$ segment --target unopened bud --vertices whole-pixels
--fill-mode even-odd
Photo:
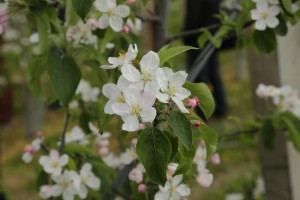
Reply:
[[[195,121],[193,125],[195,126],[193,127],[198,127],[202,125],[202,122],[200,121]]]
[[[146,191],[146,185],[144,184],[139,184],[138,187],[138,192],[143,193]]]
[[[128,0],[128,2],[131,6],[132,5],[135,3],[135,0]]]
[[[92,30],[96,30],[98,27],[98,23],[96,19],[93,19],[91,18],[87,20],[87,24]]]
[[[216,165],[220,164],[221,162],[221,161],[220,157],[218,153],[214,153],[216,154],[213,154],[211,158],[211,162]]]
[[[135,147],[137,143],[137,138],[133,138],[131,141],[131,145]]]
[[[32,154],[35,152],[35,151],[33,147],[29,145],[30,146],[27,146],[25,147],[24,152],[26,152]]]
[[[194,99],[189,99],[188,102],[188,107],[194,109],[198,104],[198,103],[197,99],[193,98]]]
[[[109,144],[109,140],[105,139],[103,139],[98,142],[99,146],[104,147],[108,146]]]
[[[122,30],[123,32],[128,33],[130,32],[130,30],[129,26],[125,25]]]
[[[37,131],[35,135],[36,137],[41,138],[43,136],[43,132],[41,131]]]
[[[100,148],[99,150],[99,154],[102,156],[107,156],[109,152],[108,148],[104,147],[105,148]]]

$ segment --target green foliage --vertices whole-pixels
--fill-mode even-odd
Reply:
[[[64,55],[65,56],[60,56],[52,52],[50,52],[47,60],[46,67],[52,84],[57,97],[63,104],[65,106],[67,106],[71,99],[74,95],[78,85],[81,78],[81,74],[80,70],[75,61],[72,57]]]
[[[167,120],[170,126],[174,133],[178,138],[181,143],[189,150],[192,146],[192,135],[191,124],[189,120],[183,113],[175,111],[171,111],[167,118]]]
[[[174,158],[178,151],[178,138],[173,135],[173,134],[166,132],[164,132],[169,139],[172,147],[172,152],[170,158],[171,159],[168,161],[172,161],[173,157]]]
[[[288,133],[289,138],[292,142],[295,148],[299,151],[300,151],[300,120],[299,118],[295,116],[290,113],[284,113],[282,116],[282,121],[284,125],[284,129],[285,127],[287,129],[289,134]]]
[[[83,21],[84,21],[87,15],[91,9],[93,4],[94,0],[72,0],[72,4],[75,11],[80,17]]]
[[[45,71],[46,69],[45,64],[46,59],[44,57],[40,56],[35,58],[34,58],[30,61],[28,66],[26,69],[26,77],[28,81],[28,85],[31,91],[34,95],[41,96],[43,95],[41,84],[41,80],[40,80],[42,75]]]
[[[143,130],[140,134],[138,140],[136,148],[137,154],[140,161],[145,168],[148,176],[150,180],[157,184],[164,185],[166,181],[166,169],[172,153],[172,147],[170,142],[167,136],[157,128],[152,127]]]
[[[199,106],[206,118],[208,118],[213,114],[215,107],[215,103],[212,95],[209,89],[205,83],[194,83],[186,81],[186,82],[184,85],[184,87],[191,91],[191,92],[194,97],[198,97],[198,98],[200,102]]]
[[[277,34],[281,36],[285,36],[287,34],[288,30],[288,28],[286,22],[283,17],[284,16],[280,15],[278,17],[279,21],[279,25],[275,28],[276,35]]]
[[[264,146],[269,149],[272,150],[274,145],[274,143],[276,136],[276,132],[273,121],[271,118],[268,118],[263,121],[262,128],[260,130],[260,134],[261,140]]]
[[[276,49],[277,45],[276,38],[275,34],[273,30],[268,28],[264,31],[261,31],[255,30],[253,34],[253,40],[254,44],[259,51],[263,53],[270,53]]]
[[[178,167],[174,175],[183,174],[187,172],[192,166],[194,157],[195,157],[196,150],[194,146],[192,146],[190,150],[188,150],[181,144],[180,143],[178,152],[180,155],[180,159]]]
[[[64,149],[64,153],[71,154],[84,154],[92,156],[93,154],[93,152],[87,147],[75,142],[70,143],[66,144]]]
[[[39,167],[37,175],[36,184],[36,190],[39,191],[41,186],[44,185],[48,185],[49,183],[49,177],[47,173],[41,168]]]
[[[191,46],[180,46],[168,48],[168,44],[161,49],[160,50],[158,53],[160,60],[160,64],[161,66],[171,59],[172,58],[176,56],[189,50],[192,50],[199,49]]]

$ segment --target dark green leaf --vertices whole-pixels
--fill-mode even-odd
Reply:
[[[91,9],[92,8],[93,0],[72,0],[72,4],[75,11],[80,17],[80,18],[84,21],[87,15]]]
[[[178,140],[173,134],[166,132],[164,132],[169,139],[171,143],[172,149],[172,153],[170,159],[170,161],[174,158],[178,151]]]
[[[160,60],[160,65],[162,65],[166,62],[170,60],[172,58],[176,56],[189,50],[192,50],[199,49],[191,46],[179,46],[177,47],[173,47],[169,48],[163,47],[158,53]]]
[[[213,113],[215,108],[215,104],[214,99],[209,89],[205,83],[193,83],[186,81],[186,84],[185,82],[184,87],[191,91],[192,95],[198,98],[200,102],[199,106],[206,118],[209,118]]]
[[[183,113],[175,111],[171,111],[167,118],[169,124],[174,133],[178,138],[181,143],[188,149],[190,149],[192,146],[192,135],[191,124],[189,120]]]
[[[276,132],[272,119],[268,118],[263,122],[260,132],[261,139],[265,147],[269,149],[270,150],[274,149],[273,148],[276,135]]]
[[[32,93],[37,96],[42,96],[41,79],[42,74],[44,73],[46,69],[45,65],[46,59],[43,57],[35,57],[37,58],[32,58],[27,68],[26,69],[26,77],[28,81],[28,85]]]
[[[279,35],[281,36],[285,36],[287,34],[288,30],[287,24],[283,17],[281,16],[283,15],[279,15],[278,17],[279,21],[279,25],[275,28],[275,32]]]
[[[77,65],[73,58],[68,56],[59,56],[53,53],[49,53],[47,61],[47,70],[49,74],[50,78],[52,84],[57,97],[63,104],[65,106],[67,106],[71,99],[74,95],[78,85],[81,78],[81,73],[78,66]]]
[[[145,168],[148,176],[150,180],[157,184],[164,185],[166,181],[166,169],[171,156],[172,150],[171,144],[167,136],[157,128],[147,128],[142,131],[138,139],[136,149],[138,157],[141,162]]]
[[[291,114],[287,114],[286,116],[282,117],[283,122],[288,130],[289,134],[289,138],[290,138],[294,146],[297,150],[298,151],[300,151],[300,122],[299,118],[296,117]]]
[[[276,37],[274,32],[273,30],[268,28],[264,31],[261,31],[255,30],[253,34],[253,40],[255,45],[260,52],[265,53],[270,53],[274,50],[276,49],[277,45]]]
[[[179,152],[181,156],[179,157],[181,158],[177,169],[174,175],[183,174],[188,171],[191,167],[193,163],[193,160],[195,156],[196,150],[194,146],[192,146],[190,150],[187,150],[181,143],[179,146]]]

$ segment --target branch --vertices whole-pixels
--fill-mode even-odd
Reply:
[[[161,21],[160,17],[156,16],[146,16],[148,17],[137,14],[135,14],[135,17],[141,20],[143,23],[148,22],[161,22]]]
[[[62,153],[63,149],[64,151],[65,143],[65,137],[67,129],[69,123],[70,115],[68,108],[67,107],[66,116],[66,120],[64,126],[63,132],[62,133],[61,140],[60,151],[59,149],[60,153]]]
[[[41,143],[41,147],[48,155],[49,153],[50,152],[48,147],[43,143]]]

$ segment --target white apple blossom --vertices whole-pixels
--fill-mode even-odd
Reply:
[[[62,169],[68,162],[68,156],[65,154],[61,156],[60,156],[58,151],[56,150],[51,150],[49,156],[41,156],[39,160],[40,165],[42,165],[45,172],[49,173],[47,174],[60,175],[62,171]]]
[[[213,180],[213,176],[210,172],[209,174],[209,171],[206,169],[203,170],[199,172],[198,170],[197,182],[202,186],[206,188],[210,187],[211,183],[212,185]]]
[[[140,162],[135,168],[131,170],[128,176],[129,180],[136,182],[138,184],[142,182],[143,180],[143,175],[145,172],[145,170],[142,164]]]
[[[88,81],[82,79],[80,82],[76,91],[75,94],[80,94],[84,102],[96,102],[98,101],[98,97],[100,93],[100,89],[96,87],[92,87]]]
[[[31,162],[33,159],[33,153],[28,152],[24,152],[21,159],[22,159],[23,162],[27,164]]]
[[[53,197],[57,197],[62,195],[63,200],[73,200],[75,195],[77,192],[73,184],[73,172],[66,170],[61,174],[52,176],[52,179],[56,184],[52,186],[52,195]]]
[[[87,145],[89,142],[89,141],[86,136],[82,129],[78,126],[74,126],[76,127],[73,127],[71,131],[66,133],[65,142],[67,144],[73,142],[77,142],[83,145]]]
[[[251,18],[256,21],[255,24],[255,28],[258,30],[264,30],[268,27],[270,28],[274,28],[279,24],[279,20],[276,16],[280,13],[280,7],[275,5],[269,6],[269,4],[268,3],[263,1],[258,3],[256,9],[251,10]]]
[[[133,161],[137,159],[137,156],[134,148],[127,148],[125,152],[123,152],[120,156],[120,162],[124,165],[128,165],[133,162]]]
[[[190,189],[187,185],[179,183],[182,181],[183,175],[178,175],[176,176],[170,180],[167,181],[164,187],[163,187],[159,185],[159,190],[155,195],[154,199],[157,200],[179,200],[190,195],[191,194],[191,190]]]
[[[279,0],[251,0],[257,4],[260,3],[269,3],[271,5],[278,5],[279,4]]]
[[[97,38],[96,36],[92,34],[92,30],[96,29],[95,28],[93,22],[92,24],[92,19],[90,19],[88,24],[87,22],[86,24],[81,21],[80,21],[74,26],[68,27],[66,34],[66,40],[72,42],[74,47],[78,47],[81,44],[90,45],[94,45],[95,48],[97,48]]]
[[[118,80],[117,85],[112,83],[108,83],[104,85],[102,91],[103,95],[107,97],[109,99],[104,108],[104,112],[107,114],[114,114],[114,112],[112,109],[112,105],[116,103],[125,103],[124,90],[127,89],[130,83],[128,80],[127,80],[122,76],[120,76]]]
[[[50,185],[42,185],[40,188],[39,196],[43,199],[47,199],[51,197],[53,194],[52,186]]]
[[[128,81],[132,83],[132,85],[136,86],[142,90],[143,88],[145,92],[146,91],[150,91],[155,93],[158,91],[159,87],[156,78],[156,72],[159,67],[160,61],[158,54],[152,51],[150,51],[145,55],[143,56],[140,62],[140,67],[141,71],[140,71],[133,66],[134,65],[125,64],[121,69],[122,74]]]
[[[88,189],[86,188],[90,188],[94,190],[98,190],[100,187],[101,183],[100,179],[96,176],[94,174],[92,171],[92,167],[91,164],[87,163],[85,163],[82,167],[78,175],[76,172],[71,172],[74,185],[74,187],[76,190],[81,199],[85,199],[86,198],[88,193]]]
[[[126,22],[126,24],[129,28],[130,32],[134,33],[135,34],[139,34],[141,32],[142,28],[142,23],[141,19],[136,18],[134,22],[133,23],[132,19],[128,18]]]
[[[111,65],[102,65],[101,68],[106,69],[114,69],[118,67],[120,67],[122,68],[125,64],[132,65],[132,61],[136,58],[138,51],[137,45],[135,43],[134,45],[130,44],[128,49],[126,53],[119,53],[119,57],[110,57],[109,56],[108,61]]]
[[[103,160],[106,164],[114,169],[121,168],[123,166],[120,161],[119,157],[116,156],[112,153],[110,153],[106,156],[101,158],[103,159]]]
[[[148,92],[141,92],[138,88],[134,87],[129,87],[124,91],[125,103],[116,103],[112,105],[112,109],[114,113],[120,116],[124,122],[122,129],[130,132],[135,131],[139,129],[139,121],[146,122],[153,122],[156,116],[156,110],[153,106],[155,102],[155,97],[152,93]]]
[[[168,103],[170,100],[174,101],[180,110],[181,112],[185,113],[189,113],[189,112],[184,105],[182,101],[187,98],[191,95],[190,91],[182,87],[185,82],[187,77],[187,73],[184,71],[179,71],[175,73],[169,68],[163,67],[165,68],[159,68],[157,71],[157,80],[160,87],[160,92],[158,92],[156,96],[159,101],[164,103]]]
[[[118,32],[122,30],[123,26],[123,18],[125,18],[129,16],[130,12],[130,10],[129,6],[125,5],[117,5],[117,4],[116,0],[96,0],[94,3],[95,7],[101,12],[103,13],[101,17],[99,18],[98,23],[99,28],[104,29],[108,27],[109,26],[116,32]]]

